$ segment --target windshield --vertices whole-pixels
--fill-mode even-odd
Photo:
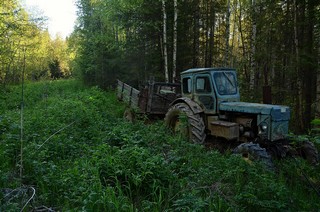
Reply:
[[[237,84],[235,74],[232,72],[218,72],[214,73],[214,80],[219,94],[222,95],[232,95],[237,93]]]

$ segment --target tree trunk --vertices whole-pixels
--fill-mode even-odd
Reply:
[[[213,55],[214,43],[214,39],[215,23],[215,13],[214,6],[212,5],[210,5],[210,22],[209,35],[209,54],[208,63],[208,67],[212,67],[213,65]],[[209,2],[213,4],[211,1]]]
[[[238,16],[239,24],[239,30],[241,41],[242,50],[242,54],[243,60],[247,60],[247,54],[245,45],[243,32],[242,25],[242,9],[241,0],[239,2],[239,18]],[[245,62],[244,69],[244,74],[246,79],[249,80],[250,80],[250,77],[247,70],[247,65],[246,67],[247,62]]]
[[[231,43],[230,52],[231,57],[229,65],[231,67],[235,67],[235,65],[237,62],[237,57],[234,57],[234,48],[236,32],[235,33],[236,26],[237,22],[236,24],[237,18],[236,20],[237,13],[237,9],[234,9],[235,8],[237,8],[237,0],[235,0],[233,3],[233,11],[234,11],[233,18],[232,30],[231,39]]]
[[[308,71],[304,78],[305,79],[304,84],[304,94],[303,96],[305,100],[304,115],[304,119],[306,129],[309,129],[310,127],[312,116],[312,105],[315,98],[314,94],[316,89],[316,87],[315,83],[316,83],[315,79],[317,76],[316,71],[316,67],[317,59],[315,55],[317,51],[314,51],[314,45],[317,43],[313,42],[314,40],[314,26],[316,22],[315,21],[315,2],[313,1],[308,1],[307,4],[306,13],[307,17],[305,21],[306,25],[306,30],[307,32],[305,41],[304,45],[306,49],[305,50],[305,51],[308,56],[308,63],[305,65],[303,65]]]
[[[250,81],[249,88],[251,92],[251,98],[253,98],[253,94],[255,82],[255,73],[256,63],[255,59],[256,49],[256,31],[257,26],[256,19],[256,5],[255,0],[252,0],[252,29],[251,46],[250,63],[251,61],[250,68]]]
[[[225,37],[226,41],[225,52],[225,61],[224,63],[226,68],[228,66],[229,62],[228,63],[229,57],[228,59],[229,55],[229,44],[230,28],[230,0],[227,1],[227,6],[226,23],[226,33]]]
[[[302,113],[303,109],[302,88],[302,79],[301,81],[302,76],[300,74],[300,68],[299,51],[299,47],[298,28],[298,8],[296,0],[294,0],[294,34],[295,54],[295,68],[297,84],[296,101],[295,107],[295,111],[297,115],[296,120],[298,124],[299,122],[299,130],[304,129],[303,112]]]
[[[198,67],[199,63],[199,58],[200,40],[200,7],[199,3],[200,4],[199,0],[197,0],[196,3],[196,7],[194,15],[194,29],[193,46],[193,67]]]
[[[169,82],[169,78],[168,63],[167,46],[167,30],[166,32],[167,24],[167,18],[166,9],[165,0],[162,0],[162,4],[163,20],[163,48],[164,54],[163,52],[164,58],[164,66],[165,78],[165,82]]]
[[[209,6],[211,2],[212,1],[208,0],[206,3],[206,10],[205,25],[204,29],[205,39],[205,46],[204,59],[205,59],[204,63],[204,67],[208,67],[208,62],[209,64],[208,57],[209,59],[208,52],[209,45],[210,39],[209,38],[210,34],[209,36],[210,30],[210,24],[209,20],[210,6]]]
[[[172,81],[175,82],[176,80],[176,64],[177,48],[177,24],[178,13],[177,4],[177,0],[174,0],[174,18],[173,35],[173,56],[172,73]]]
[[[318,16],[316,19],[316,27],[315,29],[317,38],[316,36],[315,40],[317,41],[316,43],[318,47],[317,50],[317,61],[318,65],[317,72],[316,91],[315,109],[315,117],[316,119],[320,119],[320,14],[318,14]]]
[[[316,86],[317,84],[316,91],[316,110],[315,117],[316,119],[320,119],[320,35],[318,38],[318,66],[317,75],[317,79]],[[318,33],[320,33],[320,27],[318,23]]]

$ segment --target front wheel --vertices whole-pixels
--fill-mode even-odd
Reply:
[[[195,143],[202,143],[204,142],[206,137],[205,130],[205,126],[204,122],[202,118],[199,114],[194,114],[192,110],[190,108],[186,103],[177,103],[170,108],[165,117],[165,122],[166,126],[170,128],[173,132],[173,133],[178,134],[185,136],[191,141]]]
[[[250,161],[258,161],[264,164],[268,169],[273,170],[274,168],[274,166],[271,157],[267,152],[265,148],[260,147],[260,145],[259,144],[255,144],[251,142],[249,143],[245,143],[241,144],[234,149],[233,152],[233,153],[237,154],[241,154],[244,159]]]
[[[133,123],[135,121],[136,115],[133,109],[129,108],[126,108],[125,113],[124,111],[123,118],[127,121]]]

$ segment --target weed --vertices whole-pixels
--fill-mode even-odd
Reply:
[[[36,197],[33,201],[33,207],[45,207],[57,210],[108,211],[171,211],[180,210],[203,211],[254,211],[258,208],[262,211],[300,210],[315,211],[320,207],[319,198],[309,184],[305,176],[318,188],[320,184],[319,167],[313,168],[302,160],[284,160],[277,163],[278,174],[266,170],[259,164],[248,164],[235,155],[230,154],[222,155],[216,151],[208,151],[202,146],[188,142],[184,136],[173,136],[164,126],[162,120],[148,125],[138,120],[133,123],[124,122],[122,118],[126,106],[118,102],[113,91],[105,92],[96,87],[86,87],[74,80],[50,82],[30,83],[25,86],[26,101],[24,115],[24,175],[21,183],[18,177],[19,144],[20,120],[18,108],[20,104],[20,89],[14,86],[0,93],[0,197],[2,205],[0,210],[21,210],[23,205],[18,199],[9,205],[4,198],[4,189],[15,189],[21,184],[32,185],[36,192]],[[319,138],[315,136],[311,138],[316,145]],[[182,116],[181,127],[186,123]]]

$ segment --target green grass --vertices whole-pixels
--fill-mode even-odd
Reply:
[[[311,167],[302,160],[285,160],[277,162],[277,171],[272,173],[259,164],[248,164],[236,155],[227,154],[223,155],[215,151],[209,151],[200,145],[192,144],[179,137],[172,136],[160,121],[147,125],[138,121],[133,124],[123,121],[122,115],[126,106],[117,101],[114,91],[105,92],[95,87],[89,88],[74,80],[32,83],[25,85],[24,135],[23,140],[23,179],[19,178],[20,150],[20,117],[21,87],[10,87],[8,91],[0,91],[0,189],[14,189],[24,186],[33,186],[37,195],[27,207],[28,210],[43,206],[57,210],[88,211],[224,211],[263,211],[317,211],[320,207],[320,199],[304,177],[303,172],[318,190],[320,186],[320,168]],[[0,211],[13,210],[21,210],[31,193],[26,191],[24,198],[15,197],[8,199],[0,191]]]

